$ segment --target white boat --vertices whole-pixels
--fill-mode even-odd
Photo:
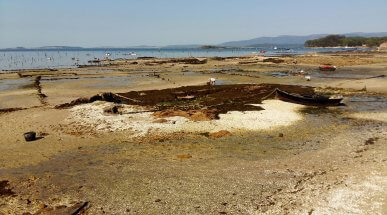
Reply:
[[[122,55],[134,56],[138,55],[134,52],[128,52],[130,53],[125,53]]]

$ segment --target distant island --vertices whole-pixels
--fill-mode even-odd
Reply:
[[[305,42],[309,40],[313,40],[325,37],[333,34],[314,34],[310,35],[285,35],[270,37],[260,37],[252,39],[246,40],[235,41],[227,42],[219,44],[220,46],[233,47],[254,47],[261,46],[266,44],[285,45],[301,45],[305,44]],[[347,37],[363,37],[367,38],[376,37],[387,37],[387,32],[375,32],[371,33],[357,32],[351,33],[344,33],[338,35],[343,35]]]
[[[322,38],[311,40],[306,41],[305,43],[305,47],[377,47],[381,45],[383,43],[387,41],[387,37],[347,37],[343,35],[329,35],[327,36]]]

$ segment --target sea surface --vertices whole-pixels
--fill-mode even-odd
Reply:
[[[69,68],[76,67],[79,65],[88,65],[90,60],[109,58],[114,59],[124,58],[127,59],[135,59],[138,57],[154,57],[159,58],[182,57],[219,57],[242,56],[254,54],[259,54],[267,56],[284,55],[292,55],[303,54],[309,52],[335,52],[343,49],[331,48],[305,48],[301,45],[294,45],[286,46],[280,45],[276,46],[269,46],[253,48],[201,49],[159,49],[155,48],[137,49],[100,49],[73,49],[69,50],[61,49],[51,49],[41,50],[37,49],[33,50],[0,50],[0,73],[9,72],[9,70],[30,69],[43,69],[48,68],[52,69],[59,68]]]

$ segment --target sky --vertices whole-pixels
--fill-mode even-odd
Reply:
[[[108,46],[123,47],[139,45],[154,45],[159,46],[177,44],[218,44],[223,42],[256,38],[262,36],[295,35],[304,35],[320,33],[377,32],[387,32],[387,0],[218,0],[0,0],[0,48],[4,48],[21,46],[26,47],[52,46],[56,45],[71,46],[94,47]]]

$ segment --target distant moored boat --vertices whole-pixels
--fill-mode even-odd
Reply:
[[[322,71],[334,71],[338,68],[336,66],[328,65],[321,65],[320,67],[319,65],[319,70]]]

